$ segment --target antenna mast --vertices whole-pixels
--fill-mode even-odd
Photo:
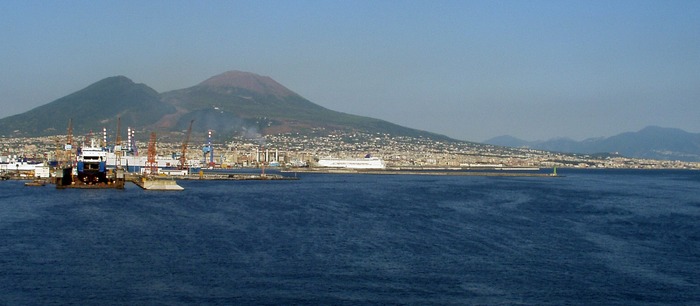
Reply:
[[[64,147],[67,152],[66,161],[71,167],[72,165],[72,151],[73,137],[73,133],[72,118],[69,118],[69,121],[67,131],[67,141],[65,147]]]
[[[121,137],[120,133],[121,123],[120,117],[118,117],[117,127],[116,136],[116,143],[114,148],[115,152],[116,162],[116,168],[119,169],[121,168]]]

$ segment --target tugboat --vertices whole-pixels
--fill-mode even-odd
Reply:
[[[107,151],[102,148],[94,145],[94,139],[89,147],[78,149],[77,160],[77,169],[74,171],[73,167],[68,167],[63,169],[58,173],[59,177],[56,182],[56,187],[60,189],[65,188],[109,188],[124,189],[125,177],[123,169],[118,168],[113,171],[107,169]]]

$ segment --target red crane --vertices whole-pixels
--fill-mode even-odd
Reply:
[[[148,146],[148,151],[147,168],[149,172],[150,175],[156,175],[157,173],[156,150],[156,134],[155,132],[151,132],[150,139]]]

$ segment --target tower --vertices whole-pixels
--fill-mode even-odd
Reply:
[[[214,151],[211,142],[212,132],[210,129],[208,132],[208,140],[206,145],[204,145],[202,149],[204,162],[205,163],[212,167],[215,165],[214,160]],[[209,160],[207,163],[207,153],[209,156]]]

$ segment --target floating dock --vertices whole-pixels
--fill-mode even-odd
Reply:
[[[86,182],[81,180],[80,177],[72,174],[72,168],[65,168],[60,171],[57,171],[58,176],[53,179],[57,189],[120,189],[124,189],[125,181],[125,172],[121,169],[117,169],[102,181],[95,181],[97,182],[90,181]]]

